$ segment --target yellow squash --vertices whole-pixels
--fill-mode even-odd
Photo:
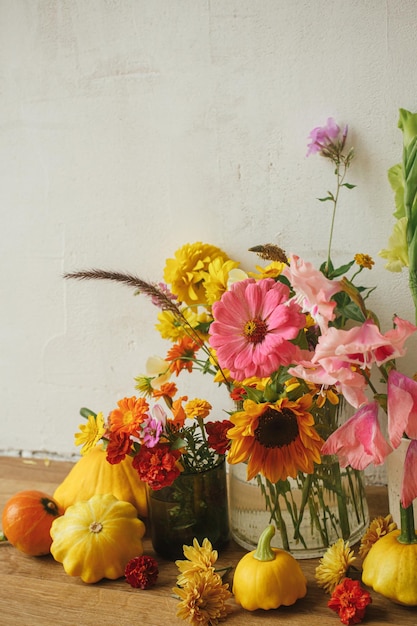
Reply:
[[[101,445],[98,445],[76,463],[64,480],[57,488],[54,493],[54,497],[65,509],[76,502],[87,500],[96,494],[111,493],[120,500],[129,502],[135,506],[140,517],[147,517],[146,485],[140,481],[137,472],[132,466],[132,457],[126,457],[121,463],[112,465],[106,459],[106,454]]]
[[[238,563],[235,571],[233,583],[233,590],[235,601],[245,609],[251,611],[259,609],[275,609],[282,605],[287,606],[294,604],[296,600],[305,596],[307,592],[306,579],[297,561],[288,552],[270,546],[271,539],[275,532],[274,526],[270,525],[264,530],[259,539],[257,549],[246,554]]]
[[[103,578],[116,579],[122,577],[129,560],[143,553],[142,538],[145,532],[145,527],[142,521],[138,519],[136,509],[131,503],[119,501],[111,494],[99,494],[84,502],[78,502],[68,508],[63,516],[55,519],[51,527],[51,535],[52,539],[51,552],[55,560],[62,563],[67,574],[80,577],[85,583],[95,583]]]
[[[402,543],[398,541],[400,530],[395,530],[380,538],[373,544],[366,557],[363,564],[362,581],[368,586],[372,587],[376,592],[397,603],[412,606],[417,606],[417,543]]]

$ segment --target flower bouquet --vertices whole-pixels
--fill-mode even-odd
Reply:
[[[314,554],[322,553],[338,536],[353,540],[359,537],[369,521],[360,471],[371,463],[382,463],[392,448],[381,435],[377,408],[386,406],[386,395],[378,393],[372,378],[373,370],[389,385],[388,410],[395,447],[399,433],[407,429],[406,419],[398,414],[398,398],[405,398],[410,380],[396,372],[396,359],[405,354],[405,341],[417,328],[395,315],[392,328],[383,333],[375,313],[366,305],[373,288],[357,285],[358,276],[375,264],[367,254],[359,254],[338,268],[331,259],[331,245],[339,194],[355,187],[345,180],[355,154],[347,146],[348,131],[329,119],[327,125],[311,132],[308,154],[318,153],[333,164],[336,181],[335,190],[319,200],[333,206],[327,258],[318,270],[310,263],[270,243],[250,249],[267,263],[247,273],[219,247],[199,242],[182,246],[165,264],[163,283],[149,283],[134,275],[96,270],[67,273],[66,278],[109,280],[124,283],[149,298],[159,308],[157,330],[173,344],[164,359],[150,359],[148,371],[136,378],[136,386],[142,397],[165,397],[169,378],[184,371],[211,374],[216,383],[223,386],[236,408],[228,411],[230,417],[216,426],[229,442],[221,447],[231,467],[231,479],[235,467],[244,472],[244,483],[254,484],[262,499],[261,529],[271,520],[278,529],[276,545],[311,556],[307,550],[313,536]],[[169,453],[169,468],[187,467],[186,457],[179,452],[186,438],[175,434],[159,408],[150,416],[140,418],[131,431],[120,439],[115,428],[109,425],[108,459],[113,462],[122,454],[135,454],[139,476],[144,480],[157,454],[159,467],[164,455],[158,456],[161,444]],[[231,481],[232,527],[238,541],[239,513],[234,523],[236,485]],[[345,422],[346,404],[358,412]],[[242,496],[245,507],[251,509],[252,497]],[[259,537],[259,528],[255,528],[253,542]],[[150,433],[162,432],[162,440]]]

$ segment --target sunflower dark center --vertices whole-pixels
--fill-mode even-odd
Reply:
[[[253,319],[249,320],[245,323],[243,331],[246,338],[249,343],[254,343],[256,344],[262,342],[266,335],[268,327],[265,321],[258,318]]]
[[[260,416],[257,427],[254,434],[257,441],[266,448],[271,448],[282,447],[290,444],[295,440],[299,433],[298,424],[296,416],[290,409],[284,408],[280,411],[270,407]]]

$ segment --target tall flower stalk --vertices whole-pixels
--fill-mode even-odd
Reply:
[[[344,153],[348,131],[348,126],[345,126],[342,133],[340,127],[334,122],[333,118],[329,118],[326,126],[314,128],[310,135],[310,143],[308,147],[307,155],[318,153],[322,156],[331,160],[335,167],[336,184],[336,188],[334,192],[328,191],[326,196],[318,199],[322,202],[330,202],[332,205],[332,213],[327,255],[327,259],[322,272],[329,278],[333,268],[331,258],[331,251],[337,207],[341,190],[343,187],[352,189],[356,186],[345,181],[346,175],[354,157],[354,151],[351,147],[346,154]]]

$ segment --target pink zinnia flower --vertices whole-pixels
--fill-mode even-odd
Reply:
[[[341,290],[341,282],[327,279],[322,272],[318,270],[311,264],[294,255],[291,259],[290,266],[285,268],[282,273],[290,282],[296,293],[297,299],[300,303],[304,312],[309,312],[319,325],[322,332],[326,330],[329,322],[335,318],[334,311],[337,302],[331,300],[332,296]]]
[[[300,329],[304,327],[305,318],[296,302],[290,300],[289,287],[270,278],[257,281],[250,279],[234,283],[213,306],[214,321],[210,328],[210,344],[216,351],[217,358],[222,368],[229,369],[232,379],[241,380],[254,376],[262,378],[270,375],[281,365],[287,365],[293,362],[298,352],[297,347],[289,341],[296,338]]]
[[[417,498],[417,474],[416,470],[417,464],[417,440],[413,439],[410,443],[408,447],[405,459],[403,477],[401,492],[401,503],[404,508],[406,508],[411,505],[414,499]]]
[[[337,454],[341,467],[350,466],[355,469],[362,470],[372,463],[376,465],[381,465],[392,450],[382,435],[378,419],[378,402],[374,402],[364,405],[349,419],[333,433],[329,436],[322,449],[322,454]]]
[[[417,382],[410,378],[393,369],[388,376],[388,432],[391,443],[395,449],[399,446],[404,433],[411,439],[417,439]]]
[[[336,123],[334,119],[329,117],[326,125],[322,127],[316,127],[310,132],[309,139],[311,140],[308,146],[307,156],[320,152],[333,144],[334,140],[339,136],[340,128]],[[345,127],[344,136],[347,134],[347,127]]]

